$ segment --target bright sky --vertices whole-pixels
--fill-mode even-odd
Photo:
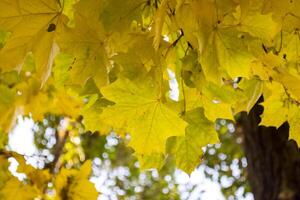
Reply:
[[[34,136],[32,130],[31,130],[34,124],[33,120],[32,120],[28,118],[23,119],[22,117],[18,117],[18,124],[13,130],[10,135],[9,140],[9,148],[10,148],[18,153],[26,155],[33,155],[38,150],[35,148],[34,141]]]

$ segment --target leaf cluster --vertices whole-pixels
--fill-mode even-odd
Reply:
[[[189,173],[199,164],[203,153],[201,147],[219,142],[218,136],[215,130],[215,120],[220,119],[234,120],[234,116],[241,111],[249,111],[261,95],[265,98],[261,125],[278,127],[287,120],[290,126],[290,138],[299,142],[300,96],[299,51],[300,2],[287,0],[278,1],[242,0],[121,0],[13,0],[9,1],[1,0],[0,5],[0,113],[0,126],[3,132],[9,132],[19,114],[32,116],[35,120],[41,120],[45,113],[51,113],[75,119],[82,116],[86,130],[107,134],[114,130],[120,137],[131,137],[128,145],[133,149],[143,168],[160,167],[170,156],[175,158],[177,166]],[[171,99],[174,92],[170,88],[176,86],[177,96]]]

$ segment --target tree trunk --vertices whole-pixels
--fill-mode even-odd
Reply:
[[[248,171],[248,178],[255,200],[300,200],[300,154],[296,142],[292,140],[288,141],[289,129],[288,123],[284,123],[280,128],[258,126],[261,119],[259,117],[263,110],[262,106],[256,104],[249,114],[242,112],[238,120],[238,130],[243,136],[244,140],[243,144],[245,153],[248,163],[247,169]]]

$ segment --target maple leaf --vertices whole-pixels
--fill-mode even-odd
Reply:
[[[160,42],[161,38],[162,30],[164,22],[165,14],[166,16],[166,11],[168,0],[163,0],[161,4],[154,17],[154,39],[153,44],[155,49],[158,49],[159,47]]]
[[[122,136],[129,134],[131,138],[129,144],[134,150],[143,168],[161,167],[168,153],[165,145],[167,140],[172,140],[173,152],[177,165],[190,173],[197,164],[202,153],[199,149],[209,143],[218,142],[213,127],[213,122],[218,118],[234,120],[234,115],[243,111],[249,112],[257,102],[260,96],[264,97],[261,125],[278,127],[288,120],[290,130],[290,137],[300,143],[299,131],[300,71],[299,65],[300,61],[299,55],[300,1],[278,0],[261,1],[257,0],[225,0],[221,1],[203,0],[188,1],[162,0],[158,5],[156,1],[134,0],[0,0],[0,131],[9,132],[18,114],[30,114],[34,119],[42,120],[47,112],[75,118],[82,114],[85,128],[94,132],[108,133],[113,128]],[[95,198],[96,194],[88,181],[88,176],[80,177],[77,170],[68,170],[64,169],[57,188],[59,194],[63,188],[68,190],[68,198],[80,198],[80,194],[72,190],[82,190],[86,186],[93,196],[84,193],[82,198]],[[37,172],[23,163],[20,167],[34,185],[34,189],[42,190],[47,181],[40,177],[48,177],[46,172]],[[175,74],[171,84],[178,85],[179,102],[174,102],[169,98],[168,87],[169,76],[166,69],[170,69]],[[22,194],[25,189],[32,190],[30,184],[7,179],[3,176],[8,185],[4,184],[8,196],[15,191],[10,187],[14,184],[21,188]],[[75,183],[68,183],[68,178],[79,180]],[[159,72],[159,78],[155,77],[152,71]],[[83,174],[90,171],[83,167]],[[28,192],[29,196],[38,191]],[[169,41],[176,41],[170,45]]]
[[[12,69],[18,68],[21,69],[25,58],[29,52],[33,52],[37,68],[37,76],[43,85],[50,75],[53,62],[55,56],[58,51],[57,45],[55,41],[56,34],[65,20],[62,14],[62,9],[59,1],[51,0],[46,2],[42,0],[22,0],[20,1],[16,0],[8,1],[4,0],[0,2],[0,29],[11,33],[0,53],[0,58],[1,68],[6,71]]]
[[[16,91],[5,86],[0,84],[0,95],[1,93],[0,102],[0,111],[2,114],[0,118],[0,121],[1,129],[6,132],[10,131],[11,128],[14,123],[14,120],[13,120],[16,116],[15,109],[16,95]]]
[[[212,83],[208,83],[203,89],[201,98],[202,98],[203,107],[205,111],[205,115],[209,120],[214,121],[218,118],[229,119],[233,120],[233,108],[236,103],[238,99],[242,99],[242,95],[241,94],[234,91],[234,89],[229,86],[218,87],[217,85]]]
[[[157,169],[161,169],[163,167],[165,159],[165,156],[163,154],[159,153],[153,153],[149,155],[137,154],[135,154],[139,162],[140,168],[140,169],[144,170],[149,169],[153,169],[153,168]]]
[[[287,97],[284,89],[281,84],[275,82],[266,86],[268,87],[266,88],[270,88],[270,94],[265,100],[262,104],[264,107],[264,111],[262,115],[262,118],[261,125],[272,126],[278,127],[284,123],[288,118],[288,108],[286,107],[284,102]],[[277,113],[281,113],[278,116]]]
[[[0,164],[1,162],[0,171],[0,189],[4,188],[3,187],[6,183],[11,177],[12,176],[8,169],[10,164],[5,156],[0,156]],[[0,198],[3,198],[1,192],[0,193]]]
[[[0,192],[1,193],[3,198],[9,200],[17,200],[22,199],[27,200],[31,200],[38,196],[38,194],[35,188],[30,186],[30,185],[25,184],[20,181],[15,177],[14,177],[7,181],[5,185]]]
[[[263,40],[269,42],[273,39],[279,31],[279,27],[277,23],[272,19],[272,14],[269,14],[265,15],[255,12],[254,13],[247,10],[247,12],[243,13],[239,13],[234,16],[239,19],[239,29],[244,32],[246,32],[255,37],[261,38]],[[268,24],[268,26],[265,25]]]
[[[17,172],[19,173],[23,173],[25,174],[27,179],[30,180],[31,184],[34,186],[35,186],[36,192],[36,193],[43,194],[44,190],[48,187],[46,187],[47,183],[51,180],[51,176],[49,171],[46,169],[44,170],[36,169],[30,165],[26,164],[26,162],[23,156],[16,153],[13,153],[13,157],[17,160],[18,164],[18,167]]]
[[[89,78],[94,78],[99,86],[107,84],[107,58],[104,41],[105,37],[103,29],[100,22],[97,20],[99,16],[92,11],[90,12],[86,12],[87,10],[94,9],[100,6],[100,1],[80,1],[75,7],[74,19],[75,27],[71,27],[64,26],[61,33],[58,38],[58,43],[62,51],[71,55],[74,56],[74,60],[72,64],[68,67],[69,75],[70,73],[69,79],[72,84],[84,85]]]
[[[105,0],[102,5],[101,14],[101,18],[103,21],[104,26],[106,30],[111,31],[122,33],[126,33],[130,28],[131,23],[134,21],[140,22],[142,20],[141,15],[141,11],[144,6],[147,2],[143,0],[128,1],[118,0]]]
[[[49,113],[49,112],[62,115],[75,117],[79,116],[83,104],[83,100],[76,94],[70,90],[59,90],[48,93],[47,89],[46,91],[39,91],[36,93],[30,93],[34,91],[23,95],[27,95],[28,99],[23,103],[22,108],[24,114],[28,114],[31,113],[33,118],[37,120],[42,120],[45,113]],[[53,96],[48,97],[52,94]]]
[[[170,139],[169,143],[171,151],[175,156],[176,166],[190,174],[197,166],[200,163],[202,154],[203,154],[201,147],[203,147],[209,144],[214,144],[219,142],[218,135],[215,129],[214,123],[208,120],[204,115],[204,110],[201,108],[197,108],[186,113],[184,119],[190,124],[186,128],[186,132],[185,136],[174,137]]]
[[[284,54],[286,58],[285,58],[288,62],[289,64],[296,68],[298,68],[300,64],[300,38],[299,31],[297,30],[293,32],[286,35],[285,36],[286,39],[283,42],[283,49],[281,53],[281,56],[284,57]]]
[[[98,197],[98,193],[95,188],[93,184],[88,179],[91,173],[91,170],[92,162],[88,160],[81,166],[80,170],[69,169],[62,169],[58,175],[55,181],[55,188],[57,192],[56,199],[65,199],[65,198],[74,200],[87,199],[96,200]]]
[[[234,30],[235,29],[230,30],[229,28],[223,29],[220,28],[220,30],[214,31],[208,37],[208,44],[204,48],[203,52],[200,56],[200,61],[203,67],[204,73],[208,79],[218,84],[221,82],[221,77],[227,77],[224,74],[224,69],[228,74],[231,78],[242,77],[249,77],[250,73],[250,65],[254,59],[254,57],[249,50],[247,45],[247,41]]]
[[[222,30],[217,32],[216,40],[215,42],[218,59],[221,67],[225,69],[231,78],[242,77],[249,77],[250,69],[250,65],[254,58],[254,57],[248,49],[247,44],[242,36],[239,36],[234,30],[230,30]]]
[[[89,103],[84,106],[81,112],[81,113],[83,117],[83,123],[85,127],[85,129],[94,132],[98,131],[102,134],[107,134],[111,130],[109,126],[104,122],[101,119],[101,114],[105,106],[112,105],[112,103],[111,102],[106,100],[102,98],[99,98],[98,95],[94,95],[90,97],[90,99]]]
[[[264,107],[264,111],[262,115],[262,120],[260,124],[267,126],[274,126],[277,128],[281,126],[284,122],[288,121],[290,128],[289,138],[295,140],[299,145],[300,141],[299,123],[300,115],[300,108],[298,102],[293,99],[289,96],[287,92],[281,84],[276,82],[271,83],[273,84],[267,84],[268,91],[268,95],[265,100],[262,104]],[[280,115],[277,114],[280,113]]]
[[[101,89],[101,93],[109,100],[115,102],[115,105],[105,108],[102,114],[102,120],[109,124],[115,128],[125,128],[130,133],[131,137],[129,145],[139,154],[164,153],[165,151],[165,143],[168,137],[179,135],[184,135],[184,131],[186,124],[179,116],[162,102],[160,94],[160,87],[151,80],[145,80],[136,84],[124,78],[119,78],[116,82],[106,87]]]
[[[241,112],[242,111],[250,112],[250,111],[255,104],[261,96],[263,92],[264,85],[262,81],[256,79],[252,79],[248,80],[247,79],[243,79],[239,84],[238,86],[241,91],[242,89],[242,95],[238,97],[239,99],[234,106],[234,112],[237,113]]]

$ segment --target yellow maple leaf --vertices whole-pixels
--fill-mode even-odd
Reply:
[[[139,166],[141,170],[145,170],[153,168],[157,169],[161,169],[163,167],[165,159],[164,155],[160,153],[152,153],[154,154],[147,155],[135,154],[139,162]]]
[[[287,103],[287,97],[285,91],[283,87],[280,83],[274,82],[270,83],[272,84],[266,84],[266,88],[270,91],[265,92],[265,99],[263,103],[262,104],[264,107],[264,111],[262,115],[262,120],[260,124],[262,125],[269,126],[274,126],[278,128],[279,127],[288,119],[288,113],[289,111]]]
[[[19,165],[18,164],[17,172],[20,173],[24,173],[27,177],[27,179],[31,181],[29,182],[37,189],[39,190],[35,191],[40,193],[38,194],[43,194],[45,189],[47,188],[47,183],[51,180],[51,176],[49,170],[47,169],[42,170],[38,169],[35,168],[28,164],[26,164],[26,161],[23,156],[16,153],[13,153],[13,157],[17,160]]]
[[[15,177],[13,177],[7,181],[2,189],[1,191],[0,189],[0,194],[2,195],[3,199],[8,200],[31,200],[38,196],[38,194],[37,190],[33,187],[29,185],[25,184],[20,181]]]
[[[57,193],[56,198],[56,199],[60,200],[64,199],[77,200],[96,200],[98,197],[98,193],[95,188],[94,184],[89,181],[89,177],[91,173],[91,168],[92,164],[90,160],[88,160],[81,166],[80,170],[71,169],[67,169],[63,168],[57,176],[55,182],[55,188]]]
[[[261,104],[264,106],[264,111],[262,115],[262,120],[260,124],[267,126],[273,126],[277,128],[281,126],[284,122],[288,121],[290,129],[289,130],[289,138],[294,139],[299,146],[300,142],[299,122],[300,118],[300,108],[297,102],[289,96],[287,92],[281,84],[277,82],[273,81],[273,82],[267,85],[268,92],[267,90],[265,97],[265,101]]]
[[[0,112],[2,113],[0,117],[0,122],[1,128],[5,133],[9,132],[14,122],[13,122],[16,116],[16,111],[15,105],[17,93],[16,93],[15,89],[11,89],[7,87],[4,85],[0,84]]]
[[[85,127],[85,129],[90,131],[94,132],[98,131],[101,134],[106,134],[110,133],[110,127],[102,121],[100,116],[102,112],[104,107],[111,104],[112,103],[102,98],[98,98],[98,96],[97,94],[90,97],[89,103],[84,106],[81,112],[81,114],[83,117],[83,123]]]
[[[77,93],[70,89],[66,89],[62,88],[54,89],[51,85],[43,88],[44,89],[39,89],[38,84],[35,80],[31,80],[26,83],[22,83],[19,85],[17,85],[18,89],[22,94],[21,98],[18,99],[17,105],[21,110],[23,114],[30,114],[31,112],[33,118],[37,120],[42,120],[45,113],[51,113],[68,116],[75,117],[79,116],[81,109],[83,106],[83,98],[79,97]]]
[[[300,118],[300,107],[295,105],[296,104],[292,104],[291,106],[290,104],[289,112],[288,121],[290,129],[289,130],[289,139],[294,139],[297,143],[299,147],[300,144],[300,122],[299,124]]]
[[[254,60],[254,56],[249,51],[247,44],[244,37],[240,36],[239,33],[234,30],[227,29],[225,30],[220,30],[215,33],[217,34],[215,43],[219,64],[221,67],[225,69],[231,78],[242,77],[249,77],[250,73],[250,63]]]
[[[186,124],[175,112],[170,109],[162,102],[160,94],[160,86],[155,85],[155,81],[147,80],[137,83],[132,82],[124,78],[119,78],[117,81],[101,90],[105,98],[115,102],[115,105],[105,108],[101,116],[103,121],[109,124],[113,127],[124,128],[130,133],[131,137],[129,145],[139,154],[164,153],[165,151],[165,144],[168,137],[184,135],[184,131]]]
[[[81,1],[75,5],[75,9],[74,18],[75,27],[71,27],[65,26],[61,29],[64,30],[59,34],[58,39],[58,44],[62,51],[71,55],[74,57],[73,63],[69,67],[68,72],[70,75],[69,79],[72,84],[84,85],[88,79],[93,78],[95,79],[97,85],[100,87],[107,84],[107,58],[104,41],[105,37],[104,29],[101,24],[95,8],[99,8],[100,4],[100,1],[92,1]]]
[[[232,87],[227,85],[219,86],[215,84],[211,83],[207,83],[205,87],[203,88],[201,96],[205,115],[209,120],[214,121],[218,118],[229,119],[234,120],[233,115],[233,108],[236,103],[238,99],[241,99],[242,95],[234,90]]]
[[[33,52],[37,68],[37,76],[43,85],[51,73],[51,69],[55,55],[59,51],[55,41],[56,33],[64,22],[65,19],[61,13],[62,9],[59,1],[53,0],[46,1],[40,0],[23,0],[19,1],[17,0],[7,1],[5,0],[0,2],[0,29],[11,33],[5,45],[0,52],[0,60],[1,68],[5,71],[18,68],[21,69],[25,58],[29,52]]]
[[[168,0],[162,0],[162,2],[154,17],[154,38],[153,45],[155,49],[158,49],[159,47],[160,42],[161,38],[162,29],[164,24],[164,20],[166,13],[166,11]]]
[[[209,144],[214,144],[219,142],[218,135],[215,129],[214,123],[208,120],[204,115],[204,110],[201,108],[197,108],[186,113],[185,120],[190,124],[186,128],[186,132],[185,136],[182,136],[170,138],[169,142],[171,150],[175,157],[176,166],[180,168],[186,172],[190,174],[197,166],[201,161],[201,156],[203,153],[201,148]]]
[[[279,25],[272,19],[272,14],[262,14],[258,12],[251,12],[249,11],[250,9],[249,5],[243,5],[246,7],[248,6],[248,9],[245,11],[240,11],[241,7],[237,7],[237,14],[235,14],[235,17],[239,18],[239,25],[238,27],[240,31],[246,32],[253,36],[261,39],[267,42],[271,42],[271,41],[279,31],[280,29]]]

